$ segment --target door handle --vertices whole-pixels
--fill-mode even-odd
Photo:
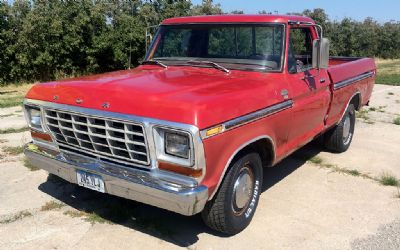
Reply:
[[[321,78],[320,81],[320,83],[325,83],[326,81],[326,79],[325,78]]]

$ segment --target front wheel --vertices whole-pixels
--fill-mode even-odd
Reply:
[[[347,109],[342,119],[339,124],[329,131],[324,135],[324,141],[325,147],[329,150],[334,152],[341,153],[347,151],[351,143],[354,133],[356,116],[355,118],[355,109],[353,104],[350,104]]]
[[[259,155],[255,153],[250,153],[241,157],[233,163],[232,167],[228,171],[221,185],[220,189],[213,200],[209,201],[202,213],[203,221],[211,228],[215,230],[226,234],[233,235],[238,233],[245,229],[250,224],[256,209],[260,196],[263,174],[262,163]]]

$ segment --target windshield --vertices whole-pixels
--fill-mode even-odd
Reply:
[[[154,60],[161,61],[167,65],[189,65],[194,66],[193,62],[204,61],[216,63],[230,69],[235,69],[273,71],[280,71],[282,65],[284,33],[284,25],[280,24],[191,24],[189,25],[169,25],[161,26],[148,53],[146,60]],[[210,66],[207,64],[198,64],[202,66]]]

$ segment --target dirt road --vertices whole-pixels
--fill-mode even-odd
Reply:
[[[393,119],[400,114],[400,87],[377,85],[370,106],[359,114],[354,140],[350,150],[343,154],[332,154],[324,151],[316,144],[308,145],[277,166],[266,171],[263,191],[256,214],[248,229],[234,237],[225,237],[211,231],[204,226],[199,216],[186,217],[134,202],[98,193],[69,184],[40,170],[31,169],[24,165],[24,159],[17,147],[30,140],[28,132],[0,134],[0,249],[7,249],[145,249],[172,249],[179,248],[202,249],[312,249],[400,249],[400,191],[395,187],[382,185],[379,181],[382,174],[400,179],[400,126],[393,124]],[[24,122],[20,108],[0,109],[0,130],[24,127]]]

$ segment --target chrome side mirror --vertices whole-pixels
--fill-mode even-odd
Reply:
[[[317,39],[313,41],[313,51],[312,66],[313,68],[322,69],[327,69],[329,65],[329,51],[330,43],[328,39],[327,38],[323,38],[321,39]]]

